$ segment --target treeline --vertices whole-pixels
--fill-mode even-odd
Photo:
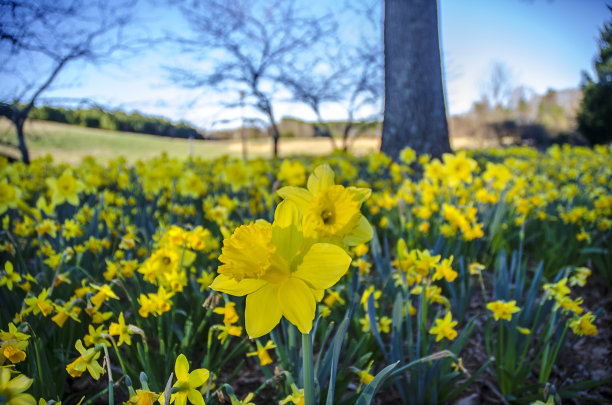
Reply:
[[[93,128],[140,133],[180,138],[202,138],[201,134],[193,127],[184,122],[179,122],[175,124],[168,120],[160,117],[148,116],[135,112],[128,114],[120,110],[108,111],[99,108],[77,109],[71,109],[60,107],[42,106],[44,107],[34,107],[30,113],[29,118],[34,119],[51,121]]]

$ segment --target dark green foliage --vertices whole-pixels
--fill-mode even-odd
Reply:
[[[584,95],[581,107],[577,117],[579,130],[592,144],[597,144],[606,143],[612,141],[612,20],[608,20],[600,32],[601,37],[599,41],[599,55],[595,58],[594,65],[597,76],[597,81],[592,80],[589,76],[585,74],[585,83],[583,86],[583,91]]]
[[[77,109],[68,109],[61,107],[56,107],[44,106],[40,108],[34,107],[29,114],[29,118],[34,119],[45,120],[102,129],[141,133],[180,138],[202,138],[195,128],[184,122],[174,124],[165,118],[148,116],[135,112],[128,114],[120,110],[110,111],[106,111],[99,108]]]

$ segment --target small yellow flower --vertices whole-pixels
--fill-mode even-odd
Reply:
[[[131,345],[131,339],[130,335],[133,333],[130,328],[125,322],[123,312],[121,312],[118,319],[118,323],[112,322],[109,327],[109,335],[115,335],[119,336],[118,345],[121,346],[124,342],[128,345]]]
[[[429,330],[429,334],[436,335],[436,341],[439,341],[445,338],[452,341],[457,337],[457,332],[454,328],[458,323],[457,321],[453,321],[451,313],[447,312],[444,319],[435,319],[435,325]]]
[[[160,396],[160,394],[147,390],[140,389],[135,391],[133,395],[127,400],[129,401],[122,403],[125,405],[152,405]]]
[[[52,202],[55,206],[66,202],[74,206],[79,206],[79,199],[78,195],[84,188],[84,184],[75,178],[70,170],[65,170],[57,179],[53,178],[49,178],[45,181],[52,193]]]
[[[75,347],[80,354],[80,356],[71,363],[66,366],[67,371],[74,379],[80,376],[87,370],[94,379],[98,380],[103,373],[104,375],[104,370],[97,361],[100,356],[100,352],[95,348],[85,349],[81,340],[79,338],[75,344]]]
[[[494,318],[497,322],[500,319],[510,321],[513,314],[519,312],[520,308],[516,306],[516,301],[514,300],[506,302],[499,300],[492,302],[488,303],[486,308],[493,312]]]
[[[14,283],[19,283],[21,280],[21,275],[17,272],[14,271],[13,264],[9,261],[7,261],[4,266],[5,271],[0,280],[0,286],[6,285],[8,289],[12,291]]]
[[[178,405],[184,405],[187,403],[187,399],[194,404],[204,404],[204,400],[202,394],[198,389],[200,387],[208,380],[210,374],[208,370],[203,368],[193,370],[192,372],[189,372],[189,364],[185,355],[181,354],[177,358],[175,364],[175,375],[177,380],[173,386],[176,390],[171,396],[171,403]]]
[[[257,351],[247,353],[247,357],[258,356],[261,366],[264,366],[272,363],[273,362],[267,350],[275,349],[276,347],[270,339],[263,347],[260,342],[256,340],[257,347]]]
[[[95,295],[90,298],[91,302],[97,309],[109,298],[116,299],[120,298],[114,293],[109,285],[106,284],[100,287],[92,286],[99,291]]]
[[[569,325],[574,333],[579,336],[588,335],[593,336],[597,335],[598,331],[596,326],[592,323],[595,319],[595,317],[590,311],[581,317],[574,318]]]
[[[375,377],[368,371],[370,371],[374,362],[370,361],[366,368],[362,370],[355,370],[358,375],[360,379],[360,382],[357,391],[359,393],[363,385],[369,385]]]
[[[485,268],[485,266],[477,262],[476,262],[469,264],[469,273],[472,275],[479,275]]]
[[[213,312],[217,314],[224,315],[223,323],[227,324],[231,324],[235,323],[239,321],[239,317],[235,309],[235,303],[231,302],[228,302],[225,307],[218,307],[214,308]]]
[[[42,313],[44,317],[45,317],[52,313],[53,309],[53,305],[51,301],[47,299],[48,293],[48,289],[43,289],[40,294],[36,297],[29,297],[24,300],[27,307],[25,313],[31,312],[35,315]]]
[[[296,385],[292,383],[291,385],[292,393],[279,402],[279,405],[284,405],[290,403],[294,404],[295,405],[303,405],[305,404],[304,393],[304,389],[298,389]]]

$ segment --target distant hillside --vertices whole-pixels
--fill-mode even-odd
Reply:
[[[320,136],[321,131],[316,130],[317,123],[303,120],[291,117],[283,117],[278,124],[279,130],[282,138],[307,138]],[[382,123],[378,122],[354,122],[349,131],[351,137],[376,137],[381,135]],[[204,135],[205,139],[239,139],[241,136],[241,128],[233,128],[235,129],[215,130]],[[325,124],[331,129],[332,134],[335,139],[341,139],[347,124],[345,121],[330,121]],[[268,136],[268,131],[257,127],[244,127],[245,135],[248,138],[255,138]]]
[[[557,142],[585,143],[584,139],[577,132],[576,116],[582,99],[582,91],[578,88],[574,89],[555,90],[550,89],[544,94],[537,94],[521,89],[515,90],[506,107],[491,107],[485,102],[474,102],[472,109],[467,113],[450,117],[449,124],[451,138],[469,138],[483,146],[496,146],[514,144],[544,145]]]
[[[85,127],[118,131],[139,133],[177,138],[190,138],[201,139],[202,136],[197,129],[185,122],[174,123],[164,117],[146,115],[138,112],[127,113],[120,110],[105,110],[100,107],[71,109],[62,107],[43,106],[33,108],[29,115],[29,119],[55,122],[76,125]]]

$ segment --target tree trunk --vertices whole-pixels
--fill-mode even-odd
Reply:
[[[25,137],[23,129],[28,112],[29,114],[30,107],[25,111],[13,111],[12,121],[15,126],[19,145],[19,149],[21,153],[22,157],[22,161],[26,164],[30,164],[29,152],[26,144]]]
[[[278,145],[280,136],[280,132],[277,126],[272,114],[270,112],[269,117],[271,124],[272,135],[273,141],[273,158],[276,159],[278,158]]]
[[[450,150],[442,74],[438,30],[438,17],[437,0],[385,0],[384,43],[385,73],[385,106],[381,150],[396,160],[401,150],[408,146],[420,154],[428,153],[433,156],[438,156]]]

